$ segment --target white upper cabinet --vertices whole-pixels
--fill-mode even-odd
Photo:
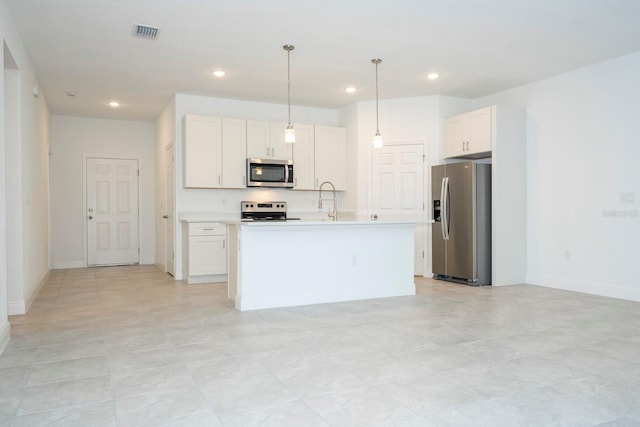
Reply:
[[[292,160],[293,156],[292,145],[284,142],[284,134],[287,124],[263,121],[247,120],[247,158],[255,158],[285,160]]]
[[[217,117],[186,115],[183,119],[183,187],[188,188],[222,188],[222,136],[221,119]]]
[[[444,158],[475,158],[490,157],[492,148],[492,111],[491,106],[478,110],[451,117],[445,119],[444,128]]]
[[[314,188],[318,189],[322,182],[329,181],[334,184],[336,190],[346,191],[346,129],[341,127],[315,126],[315,142],[314,146],[315,168],[315,177]]]
[[[293,144],[285,142],[285,131],[288,123],[282,123],[272,122],[270,125],[271,134],[270,143],[272,154],[271,158],[279,160],[293,160]],[[296,137],[297,139],[297,132]]]
[[[315,180],[314,133],[314,126],[310,125],[303,125],[295,124],[294,127],[295,128],[296,140],[293,146],[294,174],[294,189],[301,190],[314,190]]]
[[[222,182],[223,188],[245,188],[246,184],[246,162],[247,154],[246,149],[247,133],[246,120],[222,118]]]

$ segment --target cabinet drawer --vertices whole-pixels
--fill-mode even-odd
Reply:
[[[226,235],[226,225],[218,223],[189,223],[189,236]]]

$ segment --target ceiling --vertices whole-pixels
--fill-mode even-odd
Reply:
[[[380,99],[432,95],[476,98],[640,50],[640,1],[634,0],[176,0],[7,0],[52,114],[153,121],[175,92],[287,104],[287,54],[282,45],[295,44],[291,57],[291,104],[334,109],[358,101],[375,99],[375,69],[370,59],[379,57],[379,87]],[[133,23],[160,27],[157,41],[132,37]],[[227,71],[226,78],[213,78],[210,73],[218,67]],[[428,72],[439,72],[440,78],[432,82],[425,77]],[[116,110],[106,105],[113,98],[123,105]],[[348,95],[343,89],[352,84],[358,91]]]

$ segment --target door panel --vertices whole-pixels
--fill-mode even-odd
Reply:
[[[473,250],[475,243],[473,239],[474,222],[473,201],[473,166],[471,162],[447,164],[447,174],[449,178],[449,221],[450,225],[449,230],[450,238],[447,242],[447,274],[452,277],[468,279],[474,278],[474,269]]]
[[[87,216],[87,265],[100,265],[134,264],[139,262],[138,225],[138,161],[130,159],[109,159],[87,158],[86,162]]]
[[[381,220],[404,220],[422,222],[424,215],[424,171],[423,146],[415,144],[409,145],[392,145],[377,149],[373,152],[372,212]],[[416,227],[414,254],[414,274],[423,275],[424,259],[424,232],[422,224]]]

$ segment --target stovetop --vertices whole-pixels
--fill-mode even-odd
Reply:
[[[241,204],[241,221],[247,222],[256,221],[279,221],[298,220],[301,218],[287,218],[287,202],[282,201],[270,202],[242,201]]]

